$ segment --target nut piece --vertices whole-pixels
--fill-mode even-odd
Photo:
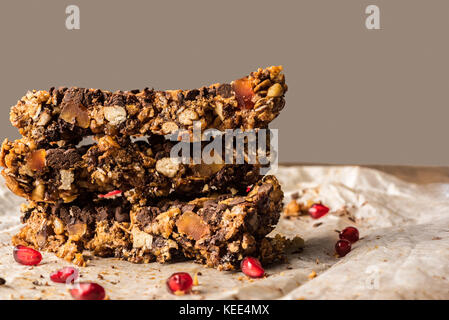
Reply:
[[[71,224],[67,225],[67,229],[70,239],[74,241],[79,241],[84,234],[86,233],[87,229],[87,225],[83,223],[74,223],[76,224]]]
[[[215,104],[215,111],[216,113],[219,117],[221,121],[224,121],[223,108],[223,104],[221,102],[217,101]]]
[[[73,183],[74,179],[74,175],[72,171],[68,170],[60,170],[60,180],[61,184],[58,188],[58,189],[65,190],[70,190],[71,188],[71,184]]]
[[[172,178],[175,176],[178,171],[180,166],[178,162],[168,157],[161,159],[157,161],[156,166],[156,170],[160,173],[167,177]]]
[[[27,165],[31,170],[36,171],[40,171],[45,167],[46,161],[46,153],[44,149],[41,149],[33,151],[26,158]]]
[[[58,217],[54,217],[53,224],[53,229],[56,235],[59,235],[63,233],[64,231],[64,226],[62,221]]]
[[[45,199],[44,198],[45,186],[42,184],[38,184],[32,192],[31,196],[31,200],[37,201],[41,201]]]
[[[38,126],[43,126],[47,124],[50,121],[51,117],[47,111],[46,111],[42,113],[41,114],[39,118],[39,119],[36,124]]]
[[[162,124],[162,132],[165,134],[169,134],[175,132],[177,129],[178,131],[178,125],[174,122],[166,122]]]
[[[194,111],[190,109],[186,109],[186,110],[182,112],[179,116],[179,122],[184,125],[192,125],[194,120],[197,120],[198,118],[198,114]]]
[[[125,109],[125,108],[118,106],[106,106],[108,107],[104,107],[104,116],[106,120],[108,120],[111,125],[116,126],[125,121],[127,117],[127,113]]]
[[[267,97],[277,97],[282,95],[283,94],[283,90],[282,86],[278,83],[273,84],[268,90],[267,95]]]
[[[183,233],[192,238],[196,241],[200,239],[209,234],[209,229],[207,224],[197,215],[191,211],[186,211],[179,219],[176,223],[179,233]]]
[[[136,248],[151,249],[152,247],[153,240],[153,236],[140,230],[136,227],[134,227],[131,231],[133,242],[133,247]]]
[[[87,110],[82,104],[74,103],[65,103],[67,104],[62,104],[62,108],[60,116],[60,118],[67,122],[72,124],[76,123],[79,127],[86,128],[90,127],[89,126],[89,116]]]

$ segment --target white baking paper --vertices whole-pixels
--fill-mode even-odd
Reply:
[[[251,281],[239,272],[222,272],[189,262],[162,265],[157,263],[139,265],[115,259],[93,258],[87,267],[80,269],[83,281],[94,281],[104,286],[110,299],[449,299],[449,169],[426,170],[414,168],[389,169],[390,174],[377,169],[351,166],[292,166],[278,168],[275,173],[283,185],[287,204],[293,192],[299,192],[302,200],[321,201],[332,209],[324,218],[314,220],[307,216],[291,219],[281,219],[274,233],[280,233],[290,237],[299,236],[305,238],[305,247],[302,253],[289,256],[289,263],[266,267],[267,278]],[[13,259],[10,237],[20,229],[19,206],[23,200],[15,196],[2,184],[0,188],[0,276],[6,280],[6,284],[0,287],[0,299],[71,299],[67,285],[53,283],[48,279],[51,272],[69,264],[50,253],[43,253],[43,262],[37,267],[20,266]],[[167,292],[164,282],[170,274],[181,271],[199,274],[199,284],[192,295],[174,296]],[[334,245],[338,238],[336,231],[350,225],[355,226],[360,230],[361,240],[354,244],[351,252],[343,258],[335,258]]]

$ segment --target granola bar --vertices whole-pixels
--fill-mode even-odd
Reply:
[[[0,156],[0,165],[5,168],[2,173],[8,187],[16,194],[33,201],[56,202],[61,199],[65,202],[71,202],[84,193],[93,194],[103,194],[119,189],[133,202],[144,203],[147,198],[164,197],[170,194],[177,194],[184,197],[188,196],[206,194],[212,191],[229,193],[243,191],[260,179],[259,172],[260,166],[256,164],[226,164],[220,155],[220,163],[182,164],[171,159],[170,152],[175,143],[164,139],[162,136],[151,136],[146,139],[132,142],[129,137],[118,137],[104,136],[97,139],[97,143],[78,147],[71,145],[60,147],[49,145],[45,148],[39,148],[34,141],[24,138],[12,142],[4,140]]]
[[[273,66],[265,69],[260,69],[241,79],[233,81],[229,84],[214,84],[200,89],[156,91],[152,89],[110,92],[106,90],[78,88],[52,88],[48,91],[30,91],[11,109],[10,120],[23,136],[33,139],[38,143],[63,140],[78,143],[82,137],[93,135],[124,135],[139,136],[153,134],[166,135],[183,128],[192,134],[194,121],[200,121],[201,129],[214,128],[220,130],[265,128],[279,113],[285,105],[284,95],[287,90],[281,66]]]
[[[283,259],[283,252],[287,245],[297,244],[297,241],[290,242],[280,237],[270,239],[265,237],[277,224],[282,206],[283,193],[275,176],[266,176],[259,181],[248,194],[241,196],[217,195],[185,201],[165,199],[143,206],[127,202],[122,199],[79,199],[69,204],[60,203],[54,204],[32,202],[22,207],[24,227],[13,239],[13,245],[22,244],[56,253],[60,257],[81,265],[85,264],[82,253],[86,249],[91,251],[96,255],[106,257],[115,257],[137,263],[157,261],[161,263],[181,259],[192,259],[197,262],[223,270],[234,270],[246,255],[258,256],[265,263]]]

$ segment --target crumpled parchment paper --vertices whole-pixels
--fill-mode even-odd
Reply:
[[[189,262],[161,265],[157,263],[139,265],[114,259],[93,258],[87,267],[80,269],[83,281],[94,281],[104,286],[110,299],[449,299],[449,170],[444,168],[428,171],[405,167],[386,170],[352,166],[293,166],[279,168],[274,172],[284,186],[286,204],[293,192],[300,192],[300,201],[321,201],[331,208],[331,212],[319,220],[314,220],[307,216],[290,219],[282,218],[274,232],[290,236],[299,235],[305,239],[305,247],[302,253],[289,255],[289,263],[266,267],[268,277],[258,280],[250,280],[238,272],[222,272]],[[51,272],[69,264],[49,253],[43,253],[43,262],[37,267],[20,266],[13,259],[10,237],[20,229],[19,216],[19,205],[23,200],[15,196],[1,184],[0,191],[0,275],[7,283],[0,287],[0,299],[71,299],[67,285],[53,283],[48,279]],[[164,282],[170,274],[180,271],[199,273],[199,283],[193,294],[179,297],[168,294]],[[350,225],[359,228],[361,238],[346,257],[338,258],[334,256],[334,245],[338,238],[336,231]]]

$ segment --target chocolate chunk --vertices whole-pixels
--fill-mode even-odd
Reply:
[[[97,208],[97,220],[99,221],[108,220],[109,218],[109,212],[107,207],[101,207]]]
[[[69,169],[74,167],[77,162],[81,161],[81,157],[78,153],[76,149],[70,149],[66,150],[60,149],[51,149],[47,151],[46,158],[46,162],[48,166],[57,169]]]
[[[232,88],[230,84],[221,84],[217,89],[217,94],[222,96],[224,98],[228,98],[232,96]]]
[[[128,222],[130,221],[129,212],[128,212],[124,210],[120,207],[117,207],[115,210],[115,220],[118,222]]]
[[[161,211],[166,211],[164,210],[160,210],[159,208],[155,207],[146,207],[142,209],[136,214],[136,221],[143,226],[151,222]]]
[[[185,98],[185,100],[194,100],[200,93],[201,92],[197,89],[192,89],[194,90],[189,90],[186,95]]]

